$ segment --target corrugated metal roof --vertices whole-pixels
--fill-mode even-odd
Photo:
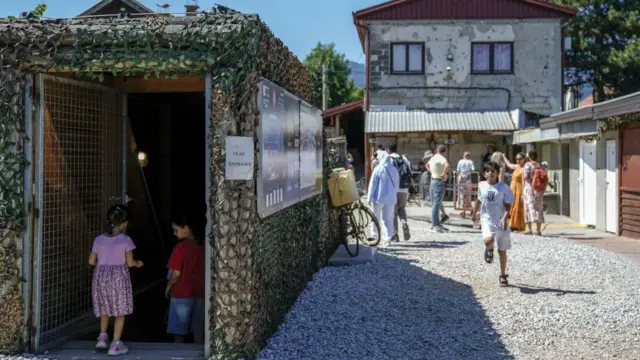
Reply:
[[[366,133],[392,133],[415,132],[456,131],[513,131],[517,129],[516,125],[512,119],[509,111],[489,111],[481,112],[459,111],[438,111],[410,110],[408,111],[370,111],[366,113],[365,130]]]
[[[443,19],[486,19],[509,18],[515,19],[526,18],[546,18],[569,17],[575,16],[577,11],[572,8],[561,6],[542,0],[466,0],[462,1],[442,0],[398,0],[384,3],[355,12],[357,17],[366,20],[406,20]]]
[[[363,27],[367,21],[374,20],[396,21],[401,20],[474,20],[507,19],[552,18],[574,17],[578,10],[571,8],[557,5],[545,0],[393,0],[363,9],[353,13],[354,22],[357,26],[361,43],[364,49],[365,30]]]

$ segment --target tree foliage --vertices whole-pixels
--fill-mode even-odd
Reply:
[[[588,82],[593,84],[594,90],[594,102],[600,102],[610,97],[615,97],[631,93],[640,90],[640,1],[636,0],[551,0],[557,4],[579,9],[577,16],[567,29],[567,36],[572,37],[572,48],[567,51],[567,67],[575,70],[569,75],[571,83],[576,84]],[[605,88],[611,88],[613,92],[605,92]]]
[[[334,43],[324,44],[318,43],[305,58],[304,63],[314,75],[314,82],[316,93],[314,104],[317,108],[322,108],[322,64],[326,64],[328,69],[327,73],[328,77],[328,97],[327,106],[332,107],[362,99],[364,96],[364,90],[355,86],[349,76],[351,71],[344,54],[338,53]]]

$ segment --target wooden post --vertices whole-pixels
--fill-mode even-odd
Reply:
[[[372,155],[371,150],[371,145],[369,142],[370,135],[367,133],[365,133],[365,140],[364,138],[365,146],[365,169],[366,187],[368,188],[369,181],[371,176],[371,159]]]

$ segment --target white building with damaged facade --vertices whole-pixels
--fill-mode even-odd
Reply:
[[[513,131],[537,125],[539,119],[563,110],[563,65],[564,27],[577,11],[540,0],[395,0],[355,12],[353,17],[366,57],[365,128],[366,158],[371,159],[373,149],[379,144],[397,144],[399,152],[405,154],[413,164],[422,160],[422,154],[440,144],[448,145],[447,156],[454,167],[465,151],[470,151],[477,168],[489,144],[513,157],[514,149],[510,145]]]

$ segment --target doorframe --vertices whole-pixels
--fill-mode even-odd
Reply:
[[[611,232],[617,235],[619,231],[620,225],[619,191],[618,180],[619,176],[618,167],[618,153],[619,141],[616,139],[606,139],[605,142],[605,180],[607,187],[605,190],[605,232],[609,232],[607,228],[610,226],[609,222],[606,214],[608,214],[610,209],[609,210],[607,205],[608,197],[607,195],[609,186],[617,186],[614,190],[615,196],[614,208],[616,212],[615,231]],[[616,151],[615,156],[613,160],[614,164],[613,168],[616,179],[614,183],[608,183],[607,179],[609,171],[609,165],[608,161],[609,159],[608,148],[609,148],[608,144],[613,142],[615,151]]]
[[[34,213],[32,210],[33,202],[33,192],[34,188],[33,177],[35,168],[35,164],[33,160],[33,101],[32,97],[34,90],[33,76],[30,74],[26,76],[24,92],[24,123],[25,133],[23,146],[25,160],[28,165],[25,166],[23,178],[24,188],[24,207],[25,217],[23,241],[22,276],[27,281],[22,285],[23,303],[23,319],[25,327],[23,334],[24,339],[26,339],[25,350],[29,351],[30,347],[32,327],[31,326],[31,312],[32,296],[31,285],[33,281],[32,261],[33,255],[32,237],[33,233]]]
[[[213,216],[210,203],[211,195],[211,158],[210,147],[211,143],[210,139],[210,127],[212,112],[212,91],[213,81],[211,72],[207,72],[205,83],[205,183],[205,199],[207,207],[206,214],[205,239],[205,297],[205,325],[204,348],[205,358],[210,358],[212,354],[212,349],[211,342],[212,338],[210,313],[212,306],[212,293],[211,289],[212,283],[212,272],[211,268],[213,264],[213,249],[207,238],[212,232],[212,226]]]

